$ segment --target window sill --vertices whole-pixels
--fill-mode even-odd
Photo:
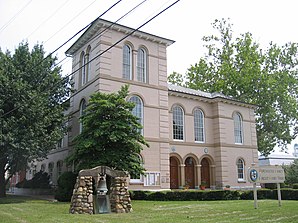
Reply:
[[[195,141],[195,143],[201,144],[205,143],[205,141]]]
[[[184,142],[184,140],[177,139],[173,139],[173,141],[178,142]]]
[[[246,183],[246,180],[242,179],[238,179],[238,183]]]
[[[131,179],[129,182],[129,184],[134,185],[142,185],[145,183],[140,180],[136,179]]]

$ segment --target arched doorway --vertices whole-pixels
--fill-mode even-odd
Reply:
[[[192,157],[188,157],[185,161],[185,186],[187,186],[191,189],[194,189],[195,187],[195,161]]]
[[[178,189],[179,187],[179,177],[178,173],[179,169],[179,162],[177,158],[175,157],[170,157],[170,188],[173,189]]]
[[[206,183],[206,187],[209,188],[210,186],[210,167],[209,160],[207,158],[203,158],[201,162],[201,181],[205,181]]]

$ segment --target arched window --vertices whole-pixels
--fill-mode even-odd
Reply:
[[[80,119],[84,114],[84,112],[86,108],[86,101],[83,99],[80,104]],[[79,132],[81,133],[83,129],[83,124],[81,119],[80,121],[80,125]]]
[[[84,58],[85,72],[85,82],[86,84],[89,80],[90,72],[90,67],[91,67],[89,62],[90,60],[90,53],[91,49],[90,44],[87,49],[86,54]]]
[[[80,59],[80,85],[83,86],[86,82],[86,65],[85,67],[86,60],[85,54],[84,50],[81,54]]]
[[[53,175],[54,163],[52,162],[48,164],[48,170],[50,181],[54,180],[53,179]]]
[[[45,172],[46,166],[46,164],[42,164],[41,167],[40,171],[43,172]]]
[[[233,114],[234,126],[234,133],[235,143],[240,144],[244,143],[243,142],[243,127],[242,118],[240,114],[239,113],[235,113]]]
[[[238,180],[244,180],[244,170],[245,172],[244,160],[240,158],[240,159],[237,160],[237,168]]]
[[[123,78],[128,80],[132,80],[132,50],[130,46],[126,44],[123,48]]]
[[[135,106],[132,111],[132,114],[136,116],[137,117],[138,117],[139,124],[140,123],[143,127],[143,103],[140,97],[136,96],[131,96],[133,97],[130,97],[129,101],[134,103],[135,105]],[[141,131],[141,134],[143,134],[143,128]]]
[[[146,75],[147,63],[147,55],[145,49],[141,48],[138,50],[137,63],[137,79],[138,81],[146,83],[147,80],[146,79],[147,73]]]
[[[173,139],[176,140],[184,140],[184,114],[183,110],[180,106],[177,106],[173,107]]]
[[[62,174],[63,162],[64,161],[60,160],[57,162],[57,178]]]
[[[205,140],[204,120],[204,113],[199,109],[195,109],[194,112],[194,127],[195,141],[198,142],[204,142]]]

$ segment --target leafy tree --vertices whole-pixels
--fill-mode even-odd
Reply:
[[[146,142],[140,131],[142,127],[137,118],[131,112],[135,105],[131,102],[127,102],[125,98],[128,96],[128,85],[124,85],[119,92],[109,94],[98,92],[93,94],[90,99],[89,103],[81,119],[83,126],[82,133],[74,139],[75,148],[73,153],[68,158],[68,163],[77,163],[76,167],[78,170],[92,168],[100,165],[104,166],[108,166],[115,169],[127,171],[132,175],[136,176],[142,173],[144,169],[140,163],[139,155],[143,148],[142,145],[149,146]]]
[[[173,73],[168,76],[168,82],[173,83],[177,85],[183,86],[184,84],[183,75],[174,71]]]
[[[0,197],[5,196],[5,185],[13,174],[18,171],[26,168],[28,162],[34,159],[46,157],[47,152],[52,149],[58,140],[63,134],[64,106],[62,102],[68,97],[69,90],[68,85],[68,80],[63,78],[60,73],[61,69],[55,66],[56,57],[46,56],[42,45],[35,45],[30,53],[28,43],[21,43],[15,50],[13,56],[8,50],[5,54],[0,49]],[[9,177],[5,180],[5,173],[9,173]]]
[[[284,166],[285,172],[286,183],[289,184],[297,184],[298,182],[298,159],[297,160],[296,158],[292,164],[288,166]]]
[[[200,58],[199,62],[189,68],[186,74],[185,86],[190,88],[203,90],[211,92],[219,92],[244,102],[254,104],[258,106],[255,112],[256,116],[256,122],[258,146],[259,151],[265,155],[270,153],[276,144],[284,151],[287,145],[297,136],[298,130],[297,126],[298,118],[297,100],[298,84],[297,67],[298,63],[297,52],[298,48],[296,43],[288,43],[282,46],[271,43],[266,50],[262,50],[257,42],[253,40],[252,34],[246,33],[235,39],[233,37],[232,25],[224,19],[222,20],[216,20],[213,24],[214,29],[220,34],[203,37],[208,52],[205,57]],[[175,76],[170,78],[175,81]]]

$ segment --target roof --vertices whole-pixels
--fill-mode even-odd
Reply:
[[[243,102],[240,101],[233,98],[234,97],[227,96],[221,93],[215,92],[211,93],[202,91],[200,90],[196,90],[184,87],[171,84],[168,84],[168,89],[169,91],[181,93],[191,95],[203,97],[209,99],[214,99],[218,98],[239,103],[248,105],[252,107],[256,107],[256,105],[251,104]]]
[[[295,159],[296,157],[290,154],[284,153],[273,153],[267,156],[261,155],[259,155],[259,160],[262,159]]]
[[[133,36],[137,36],[139,38],[152,41],[155,42],[168,46],[174,43],[175,41],[165,38],[161,37],[141,31],[116,23],[111,22],[100,18],[99,18],[92,22],[92,23],[89,27],[79,38],[65,53],[67,55],[72,55],[79,49],[83,46],[102,28],[106,28],[117,31],[122,32],[126,35],[132,32],[135,32],[131,35]]]

